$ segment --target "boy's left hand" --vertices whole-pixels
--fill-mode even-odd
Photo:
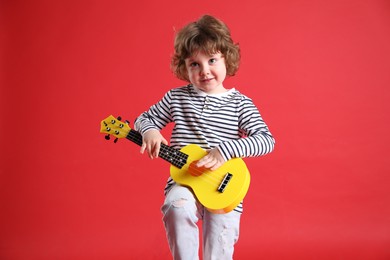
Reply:
[[[215,149],[210,150],[208,154],[206,155],[201,159],[197,162],[196,166],[200,168],[200,167],[204,167],[209,169],[211,170],[215,170],[217,169],[225,163],[225,161],[221,154],[217,148],[213,148]]]

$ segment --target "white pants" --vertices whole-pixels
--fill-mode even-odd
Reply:
[[[195,260],[199,259],[198,253],[199,249],[199,232],[197,223],[200,218],[203,222],[202,224],[203,240],[203,260],[228,260],[233,259],[234,246],[238,239],[240,219],[241,213],[234,211],[224,214],[214,214],[206,210],[201,204],[197,202],[192,193],[189,189],[175,184],[167,194],[164,203],[162,207],[163,219],[169,245],[172,255],[175,260]]]

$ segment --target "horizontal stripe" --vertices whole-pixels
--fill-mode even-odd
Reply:
[[[234,89],[232,89],[225,93],[216,95],[208,95],[200,91],[190,84],[186,86],[173,89],[167,92],[160,101],[149,108],[149,110],[141,114],[135,121],[135,129],[142,134],[151,129],[155,129],[160,130],[170,123],[174,123],[174,127],[171,135],[170,145],[175,148],[180,149],[185,146],[191,144],[195,144],[207,150],[218,148],[225,160],[238,157],[247,157],[264,155],[271,152],[274,148],[275,141],[257,108],[251,99]],[[165,191],[166,193],[174,183],[169,177]],[[241,204],[234,210],[242,212],[242,206]]]

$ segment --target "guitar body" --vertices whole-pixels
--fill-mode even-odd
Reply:
[[[238,206],[245,196],[248,190],[250,182],[250,174],[244,162],[241,158],[234,158],[226,162],[219,168],[213,171],[202,168],[198,168],[192,164],[200,159],[208,153],[197,145],[188,145],[179,150],[189,156],[186,164],[181,169],[171,164],[170,171],[172,179],[179,184],[191,188],[199,202],[211,212],[216,213],[226,213],[231,211]],[[221,184],[225,189],[220,188]]]

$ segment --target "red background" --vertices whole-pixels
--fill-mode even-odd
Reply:
[[[300,0],[202,1],[47,1],[1,1],[1,100],[0,247],[0,259],[170,259],[159,209],[163,199],[162,191],[168,174],[168,165],[162,160],[152,160],[140,155],[138,146],[124,140],[116,144],[106,141],[99,132],[100,121],[112,113],[132,121],[171,88],[182,85],[170,72],[169,63],[173,47],[174,30],[206,13],[213,14],[226,22],[242,49],[242,65],[237,75],[226,81],[226,87],[235,87],[255,100],[277,141],[276,151],[262,158],[251,158],[246,160],[252,176],[251,188],[246,198],[240,239],[236,249],[235,259],[390,259],[390,166],[389,162],[390,62],[390,6],[388,1],[337,0],[323,1]]]

